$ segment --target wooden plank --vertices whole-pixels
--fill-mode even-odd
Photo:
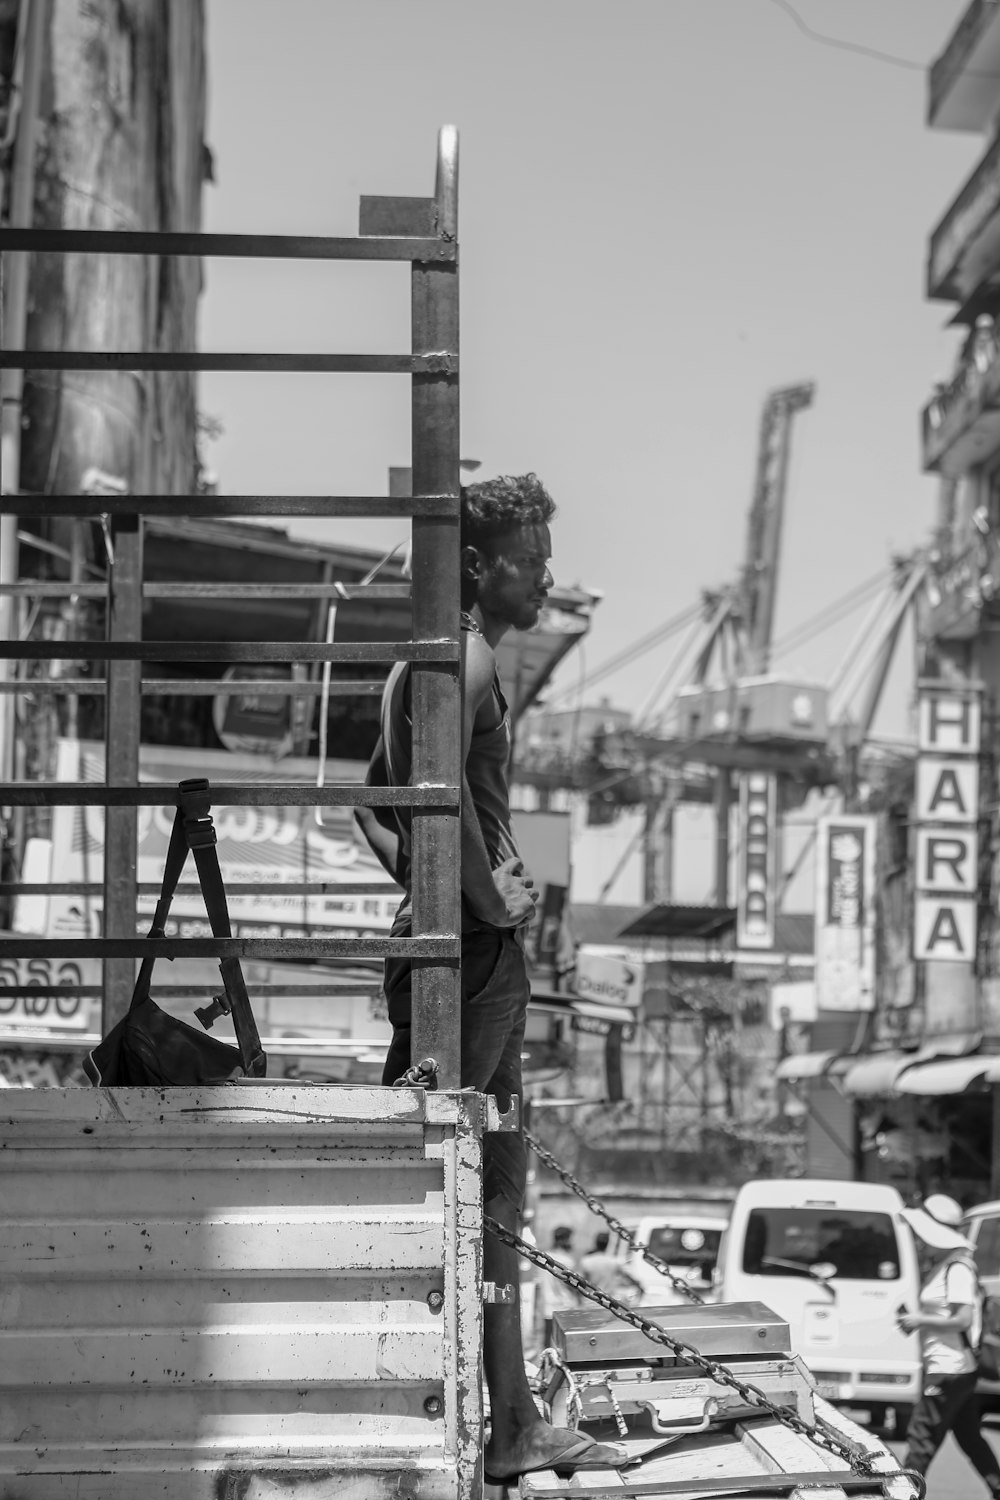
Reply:
[[[826,1469],[850,1474],[850,1466],[841,1458],[795,1431],[770,1418],[741,1423],[737,1430],[744,1444],[766,1471],[781,1474],[809,1469],[815,1470]]]
[[[869,1430],[852,1421],[840,1410],[821,1398],[815,1398],[817,1416],[838,1435],[855,1444],[868,1458],[875,1472],[884,1478],[886,1500],[916,1500],[917,1489],[913,1482],[899,1474],[893,1477],[893,1471],[898,1470],[899,1465],[895,1457]]]
[[[859,1489],[875,1500],[879,1492],[872,1489],[871,1481],[852,1480],[843,1485],[825,1485],[823,1473],[804,1472],[793,1476],[770,1475],[726,1476],[697,1479],[636,1478],[625,1471],[623,1489],[612,1491],[606,1486],[592,1484],[584,1472],[565,1480],[556,1479],[552,1486],[543,1491],[526,1486],[535,1476],[523,1476],[521,1492],[522,1500],[533,1500],[534,1496],[562,1497],[566,1500],[624,1500],[628,1497],[642,1497],[646,1500],[724,1500],[728,1497],[752,1497],[757,1500],[815,1500],[818,1495],[830,1500],[845,1500]]]

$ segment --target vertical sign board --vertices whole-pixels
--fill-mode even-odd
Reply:
[[[746,773],[739,777],[739,816],[736,891],[736,940],[738,949],[772,950],[775,940],[777,837],[777,782],[774,774]]]
[[[914,957],[921,960],[974,963],[976,955],[976,918],[978,879],[978,823],[981,708],[979,689],[926,681],[919,684],[919,729],[915,800],[915,860]]]
[[[875,858],[876,818],[869,816],[839,815],[817,820],[816,949],[815,984],[818,1009],[871,1011],[874,1007],[875,983]]]

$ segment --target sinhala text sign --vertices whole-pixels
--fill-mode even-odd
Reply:
[[[777,780],[773,774],[752,772],[739,776],[738,835],[736,896],[737,949],[773,950],[775,939],[777,834]]]
[[[401,896],[354,830],[351,807],[239,806],[213,807],[213,819],[235,937],[376,936],[387,934]],[[222,752],[142,746],[140,780],[170,784],[198,774],[220,782],[309,779],[310,763],[285,760],[271,767],[261,758]],[[104,809],[59,807],[53,810],[52,867],[60,880],[100,883],[103,871]],[[138,879],[158,885],[161,880],[175,807],[168,805],[138,808]],[[48,936],[100,936],[101,898],[66,895],[49,899]],[[91,782],[103,780],[103,746],[87,742],[60,741],[58,768],[59,779]],[[166,935],[209,936],[211,931],[201,894],[176,893]],[[146,934],[155,904],[154,895],[139,895],[137,933]],[[338,887],[361,882],[383,882],[385,895],[339,893]],[[330,779],[362,779],[364,767],[330,764]],[[264,892],[240,895],[239,884],[265,885]],[[191,861],[182,876],[187,883],[197,879]],[[309,884],[308,893],[283,890],[290,885]]]
[[[843,815],[820,818],[817,827],[815,1004],[822,1010],[871,1010],[874,1006],[875,982],[875,859],[876,819],[870,816]]]

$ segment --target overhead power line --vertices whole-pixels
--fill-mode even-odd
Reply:
[[[808,25],[789,0],[769,0],[772,4],[785,13],[797,28],[811,41],[817,44],[853,53],[896,68],[924,73],[929,70],[926,62],[907,58],[860,43],[819,32]],[[1000,73],[967,69],[968,76],[989,79],[999,79]]]
[[[677,631],[697,618],[703,607],[701,603],[691,605],[659,626],[654,630],[606,660],[588,673],[585,678],[570,686],[549,695],[549,705],[576,696],[581,696],[599,681],[626,666],[646,652],[661,644]]]
[[[841,621],[844,617],[863,605],[880,589],[885,588],[891,579],[891,573],[884,569],[830,603],[815,615],[808,618],[795,627],[784,637],[775,643],[772,649],[772,660],[784,655]]]

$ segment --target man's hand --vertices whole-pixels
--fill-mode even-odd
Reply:
[[[539,895],[530,876],[525,874],[522,860],[515,856],[505,861],[492,872],[494,885],[505,906],[506,920],[503,925],[517,927],[531,921]]]

